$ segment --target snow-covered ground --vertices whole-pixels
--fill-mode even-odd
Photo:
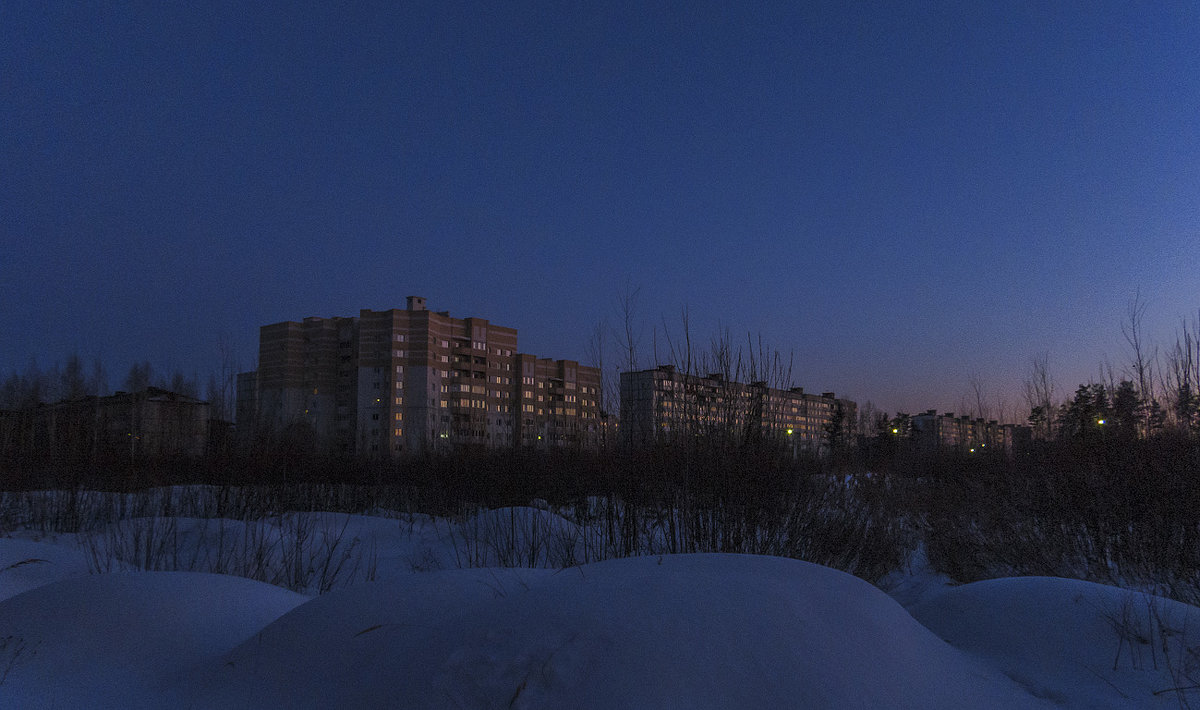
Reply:
[[[920,566],[884,581],[886,592],[842,572],[796,560],[740,555],[655,555],[556,567],[557,561],[589,559],[587,537],[551,511],[516,507],[453,522],[422,516],[386,517],[294,513],[257,524],[228,520],[136,518],[98,527],[86,534],[49,535],[21,529],[0,540],[0,708],[1161,708],[1200,707],[1200,608],[1087,582],[1045,578],[1003,579],[953,587]]]

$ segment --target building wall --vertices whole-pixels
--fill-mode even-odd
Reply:
[[[105,397],[92,396],[35,407],[30,409],[4,413],[0,436],[8,453],[82,459],[104,456],[156,457],[167,456],[200,456],[206,453],[209,441],[211,408],[208,402],[152,387],[136,393],[121,392]]]
[[[620,383],[620,438],[624,443],[637,446],[686,436],[725,437],[737,443],[751,437],[771,437],[790,444],[795,452],[822,452],[827,446],[826,427],[833,420],[840,404],[846,426],[853,430],[857,415],[855,402],[836,398],[833,393],[811,394],[798,387],[785,390],[772,388],[761,382],[746,384],[730,381],[719,375],[698,376],[681,373],[671,366],[661,366],[655,369],[622,373]]]
[[[302,426],[322,445],[348,451],[353,445],[353,403],[356,398],[356,373],[353,366],[357,342],[357,324],[355,318],[307,318],[302,322],[285,322],[260,327],[259,368],[254,378],[254,395],[242,394],[241,386],[251,384],[248,372],[239,377],[239,401],[248,406],[253,402],[255,426],[276,431]],[[239,423],[245,424],[240,417],[247,412],[244,407],[239,413]]]
[[[518,353],[517,330],[477,318],[455,319],[447,313],[427,310],[424,298],[410,296],[406,308],[381,311],[362,310],[356,318],[306,318],[303,323],[285,322],[260,328],[260,369],[254,379],[255,396],[238,394],[240,402],[257,402],[257,421],[276,429],[302,420],[320,438],[340,445],[341,450],[372,456],[395,455],[464,446],[490,448],[526,444],[583,443],[598,426],[599,371],[574,362],[545,359]],[[542,414],[521,417],[522,364],[529,362],[534,385],[543,398]],[[588,389],[583,399],[579,387]]]
[[[367,453],[418,451],[454,445],[492,447],[513,445],[511,404],[518,331],[478,318],[455,319],[447,313],[426,310],[422,299],[410,298],[408,309],[376,312],[365,310],[360,313],[359,406],[359,452]]]
[[[935,409],[912,417],[913,432],[919,446],[928,451],[954,450],[966,453],[981,452],[989,448],[1012,455],[1015,443],[1022,438],[1024,428],[1009,424],[1001,424],[996,421],[962,415],[956,417],[953,412],[938,414]]]
[[[517,361],[518,378],[513,391],[513,400],[517,406],[514,415],[514,442],[527,446],[571,446],[594,447],[601,443],[601,428],[599,404],[601,381],[600,370],[569,360],[556,360],[520,354]]]

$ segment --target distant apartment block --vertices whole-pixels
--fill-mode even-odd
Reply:
[[[789,444],[794,452],[820,453],[828,449],[828,428],[839,416],[847,436],[856,427],[857,407],[854,401],[836,398],[832,392],[819,394],[806,393],[803,388],[777,389],[760,382],[745,384],[732,381],[719,374],[702,376],[683,373],[667,364],[653,369],[622,373],[620,381],[620,439],[634,445],[647,445],[683,436],[728,437],[740,442],[753,437],[772,437]]]
[[[206,454],[210,436],[210,404],[205,401],[157,388],[151,387],[135,393],[120,392],[107,396],[90,396],[21,410],[0,412],[0,449],[10,455],[25,456],[58,455],[65,458],[128,457],[200,456]]]
[[[482,318],[452,318],[448,312],[428,311],[424,297],[408,297],[406,308],[381,311],[362,310],[357,317],[312,318],[263,326],[260,330],[259,370],[238,377],[238,428],[278,430],[300,426],[335,451],[376,457],[464,446],[491,448],[514,446],[593,446],[600,433],[600,370],[569,360],[555,360],[518,353],[517,329],[493,324]]]
[[[1015,445],[1019,447],[1029,439],[1029,428],[1009,424],[1001,424],[996,421],[962,415],[956,417],[953,412],[939,414],[932,409],[912,417],[913,434],[919,446],[927,450],[938,451],[956,450],[967,453],[981,452],[987,449],[997,450],[1011,456]]]

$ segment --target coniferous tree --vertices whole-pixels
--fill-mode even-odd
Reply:
[[[1175,405],[1175,414],[1181,430],[1186,433],[1194,433],[1200,430],[1200,398],[1193,390],[1189,382],[1185,381],[1177,387]]]
[[[1147,408],[1147,417],[1148,435],[1160,434],[1165,426],[1167,413],[1160,403],[1158,399],[1152,397]]]
[[[1099,384],[1081,385],[1077,388],[1074,398],[1060,408],[1058,419],[1060,435],[1067,438],[1089,436],[1107,423],[1110,413],[1107,396],[1103,385]]]
[[[825,437],[831,453],[838,454],[844,450],[847,436],[846,414],[844,407],[840,401],[836,400],[833,416],[823,427]]]
[[[1122,380],[1118,385],[1112,397],[1111,409],[1114,428],[1123,436],[1134,437],[1138,436],[1138,425],[1143,419],[1144,404],[1133,382],[1128,380]]]

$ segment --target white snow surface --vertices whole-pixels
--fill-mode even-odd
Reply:
[[[135,559],[97,565],[96,556],[132,550],[108,529],[101,545],[83,536],[0,539],[0,708],[923,708],[1177,708],[1200,704],[1195,686],[1200,649],[1200,608],[1088,582],[1045,578],[1000,579],[955,587],[922,571],[892,577],[895,598],[843,572],[795,560],[741,555],[702,554],[619,559],[554,569],[555,555],[579,556],[580,550],[536,550],[529,540],[518,540],[528,567],[454,569],[456,565],[511,563],[488,521],[523,516],[556,531],[553,540],[576,541],[570,522],[544,510],[518,508],[486,513],[456,524],[421,516],[398,519],[301,513],[275,521],[279,544],[266,548],[298,564],[319,564],[342,553],[287,557],[283,544],[298,528],[370,557],[345,566],[347,583],[323,594],[300,594],[260,581],[210,572],[230,549],[248,549],[241,523],[182,519],[168,528],[176,541],[171,554],[195,561],[192,572],[138,571]],[[227,531],[219,536],[196,533],[206,525]]]

